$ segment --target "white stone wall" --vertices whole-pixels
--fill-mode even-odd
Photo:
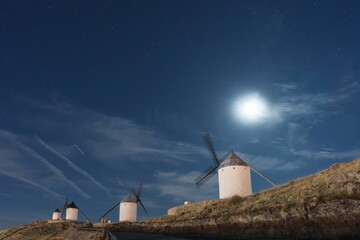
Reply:
[[[250,173],[250,168],[247,166],[229,166],[218,169],[219,187],[219,197],[220,199],[232,197],[232,196],[236,195],[244,197],[252,194],[251,178]]]
[[[74,208],[67,208],[66,211],[66,220],[75,221],[77,221],[78,217],[78,209]]]
[[[120,203],[120,207],[119,214],[120,214],[119,219],[120,223],[122,221],[136,222],[137,220],[137,204],[132,202],[123,202],[125,203]]]
[[[60,220],[61,218],[61,212],[53,212],[52,216],[52,220]]]

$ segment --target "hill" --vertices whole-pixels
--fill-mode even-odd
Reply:
[[[186,236],[193,238],[198,237],[221,239],[360,239],[360,158],[345,163],[337,164],[316,174],[295,180],[283,185],[244,198],[234,197],[227,199],[198,202],[171,208],[166,216],[150,219],[144,222],[136,223],[125,223],[97,224],[92,228],[85,224],[60,221],[40,222],[16,227],[0,231],[0,238],[9,240],[18,239],[51,239],[55,240],[72,239],[103,239],[106,233],[103,228],[115,231],[124,231],[158,233]]]
[[[235,197],[229,199],[208,201],[179,206],[168,210],[168,215],[158,218],[151,219],[141,224],[131,224],[127,226],[120,226],[123,230],[127,228],[132,231],[157,232],[161,233],[220,238],[229,239],[360,239],[360,158],[344,163],[335,165],[316,174],[295,180],[281,186],[264,191],[245,198]]]
[[[0,240],[40,240],[68,240],[101,239],[105,239],[104,237],[106,233],[103,229],[90,227],[87,223],[81,223],[65,221],[42,221],[40,222],[36,222],[7,229],[0,231]]]

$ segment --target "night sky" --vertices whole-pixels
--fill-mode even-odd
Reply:
[[[128,193],[120,183],[130,188],[144,180],[142,200],[148,211],[149,216],[139,207],[139,220],[166,214],[167,209],[187,201],[197,201],[218,198],[217,174],[200,189],[195,188],[194,179],[213,162],[201,139],[202,133],[210,133],[219,156],[232,149],[244,160],[278,184],[317,172],[337,162],[346,162],[360,155],[360,13],[360,1],[267,1],[52,1],[12,1],[2,0],[0,7],[0,228],[51,218],[52,211],[57,207],[62,208],[66,197],[74,201],[94,222]],[[236,106],[254,97],[261,102],[264,109],[255,119],[248,119]],[[269,188],[270,184],[252,173],[254,193]],[[107,216],[112,221],[118,221],[118,208]]]

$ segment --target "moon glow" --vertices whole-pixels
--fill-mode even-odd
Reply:
[[[257,94],[253,94],[243,98],[237,101],[234,106],[234,110],[236,117],[242,120],[247,122],[254,123],[258,122],[262,120],[266,117],[267,111],[267,107],[266,102],[262,97]]]

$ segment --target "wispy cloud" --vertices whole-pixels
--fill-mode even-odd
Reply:
[[[90,198],[90,196],[81,189],[72,181],[67,178],[63,173],[63,172],[56,167],[47,160],[34,151],[30,148],[21,144],[18,144],[19,147],[25,151],[31,156],[35,159],[39,160],[40,161],[44,164],[57,176],[61,179],[66,182],[72,187],[82,196],[86,198]]]
[[[112,116],[89,110],[79,108],[73,105],[55,102],[49,103],[39,102],[34,100],[24,99],[24,102],[34,108],[43,110],[54,115],[52,122],[46,121],[48,128],[63,125],[63,131],[75,138],[74,142],[81,143],[82,149],[97,159],[106,162],[116,162],[129,158],[133,161],[147,161],[155,158],[159,161],[171,163],[180,162],[192,162],[194,155],[204,154],[204,149],[182,141],[169,140],[158,131],[154,129],[124,118],[116,116]],[[60,117],[62,122],[57,122]],[[43,120],[38,120],[44,125]],[[71,128],[67,129],[68,124]],[[66,123],[71,121],[71,124]]]
[[[299,87],[293,82],[289,82],[287,83],[275,83],[274,85],[279,88],[281,92],[285,93],[289,93],[288,92],[296,89]]]
[[[335,114],[339,112],[338,107],[341,103],[342,104],[360,90],[360,84],[357,82],[353,82],[334,92],[322,92],[314,94],[304,93],[295,92],[286,96],[282,97],[279,102],[274,105],[273,111],[275,111],[279,121],[288,117],[302,117],[311,115],[312,116],[316,114],[318,116],[322,116],[328,114]]]
[[[15,152],[10,151],[7,149],[0,148],[0,157],[1,155],[0,162],[1,166],[0,170],[0,174],[20,181],[43,191],[51,194],[57,197],[61,197],[61,195],[45,185],[40,183],[38,177],[35,172],[31,171],[23,165],[18,163],[16,161],[20,156]]]
[[[260,141],[259,138],[253,137],[249,139],[249,143],[250,143],[254,144],[259,142]]]
[[[164,164],[173,167],[180,164],[194,162],[198,158],[204,155],[208,155],[205,148],[188,143],[169,139],[157,130],[117,116],[111,116],[85,109],[82,109],[72,105],[54,102],[50,103],[24,99],[25,103],[30,107],[46,114],[46,117],[39,115],[33,116],[32,123],[32,132],[36,131],[35,142],[33,137],[27,139],[34,148],[28,149],[27,154],[33,158],[41,159],[53,173],[60,175],[55,168],[47,163],[40,157],[49,155],[49,153],[54,154],[67,164],[72,169],[86,178],[90,182],[81,182],[86,185],[90,183],[110,194],[108,186],[116,193],[116,186],[114,189],[109,178],[110,185],[103,184],[90,174],[97,166],[103,170],[109,170],[113,175],[115,170],[120,174],[124,174],[127,170],[139,165],[141,163],[148,163],[140,165],[147,169],[151,168],[149,174],[153,174],[153,166],[164,168]],[[69,147],[69,141],[81,145],[81,150],[86,151],[86,157],[92,160],[92,168],[86,169],[80,168],[78,164],[71,160],[71,155],[73,151],[68,151]],[[58,138],[47,143],[43,140],[48,137],[52,138],[51,134],[66,136],[66,143]],[[165,194],[164,190],[168,186],[164,186],[157,189]],[[47,129],[52,129],[52,133],[44,131],[44,123]],[[42,156],[37,156],[35,151],[30,151],[36,149]],[[72,158],[76,159],[80,156],[74,154]],[[67,151],[65,156],[61,151]],[[69,172],[62,169],[65,173],[70,174]],[[59,126],[61,126],[61,132],[59,132]],[[190,186],[190,190],[193,186],[193,182]],[[42,152],[47,149],[49,152]],[[45,148],[40,148],[37,144]],[[192,196],[190,192],[187,196]]]
[[[17,172],[15,171],[11,172],[1,169],[0,168],[0,173],[4,175],[18,180],[24,182],[28,184],[36,187],[40,189],[57,197],[63,197],[60,194],[47,187],[36,182],[35,179],[32,179],[32,176],[26,175],[25,173]]]
[[[218,190],[217,175],[214,175],[210,180],[205,183],[205,185],[198,189],[195,186],[195,178],[200,175],[201,172],[193,171],[186,173],[172,172],[168,172],[160,171],[154,176],[162,183],[160,184],[152,186],[156,188],[160,191],[160,195],[170,197],[176,202],[191,201],[197,201],[217,198]]]
[[[160,161],[171,161],[191,162],[195,153],[203,152],[199,147],[178,141],[174,141],[168,140],[152,129],[141,126],[131,121],[117,117],[111,117],[103,115],[97,115],[92,118],[83,128],[87,133],[92,135],[94,140],[89,139],[86,145],[91,146],[90,150],[98,159],[117,160],[126,157],[130,157],[135,161],[146,161],[154,158],[155,157]]]
[[[52,148],[41,139],[37,136],[35,136],[36,139],[40,144],[53,153],[63,160],[68,164],[68,166],[75,170],[77,172],[89,179],[92,182],[100,188],[102,189],[110,195],[111,195],[110,191],[106,188],[98,181],[92,176],[87,172],[76,165],[69,159]]]
[[[147,110],[147,112],[146,117],[147,121],[153,125],[156,125],[161,126],[164,128],[180,131],[186,130],[193,131],[194,127],[190,118],[186,116],[175,114],[168,114],[162,113],[160,109],[158,108],[151,108]]]
[[[279,98],[272,103],[268,105],[268,113],[265,117],[266,123],[281,123],[286,120],[291,121],[295,121],[307,119],[315,124],[325,116],[332,115],[341,113],[340,105],[342,105],[360,91],[360,84],[357,82],[353,82],[344,86],[336,91],[332,92],[305,93],[299,90],[298,86],[290,82],[291,83],[282,84],[276,83],[275,86],[283,93],[280,98]]]
[[[291,153],[297,156],[300,156],[305,157],[311,159],[333,159],[331,160],[338,159],[350,159],[355,158],[360,156],[360,150],[358,149],[351,150],[347,151],[341,151],[343,152],[336,151],[329,149],[317,151],[303,150],[299,150],[295,151],[292,148]]]
[[[33,159],[35,159],[39,161],[43,164],[53,173],[62,180],[66,182],[72,187],[81,195],[86,198],[89,198],[90,196],[78,187],[74,182],[70,180],[64,175],[62,171],[39,154],[29,147],[21,143],[16,135],[9,132],[8,131],[0,130],[0,134],[15,145],[16,146],[23,151],[29,156]]]
[[[6,197],[8,197],[11,198],[15,196],[7,193],[0,193],[1,196]]]

